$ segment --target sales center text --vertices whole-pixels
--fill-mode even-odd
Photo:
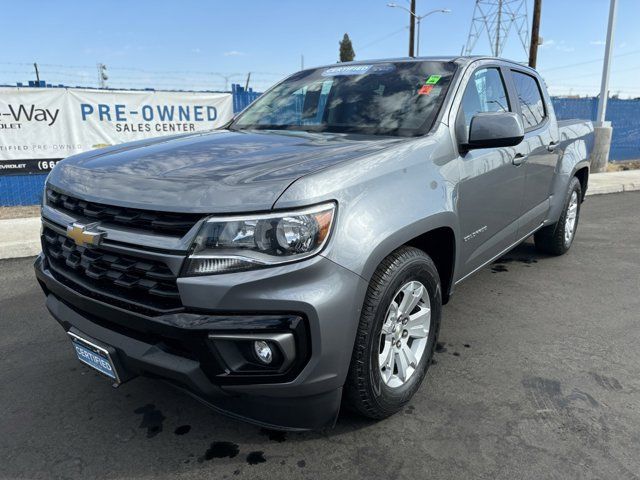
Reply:
[[[217,118],[217,109],[212,106],[197,105],[193,106],[159,105],[144,105],[136,110],[128,110],[125,104],[110,105],[106,104],[81,104],[82,121],[86,121],[90,118],[96,118],[100,121],[114,122],[116,132],[184,132],[195,131],[195,122],[214,122]],[[136,122],[139,119],[143,121]]]

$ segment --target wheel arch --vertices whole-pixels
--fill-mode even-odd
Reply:
[[[575,171],[574,176],[577,177],[581,184],[582,196],[581,201],[584,201],[586,194],[588,186],[588,181],[590,172],[589,171],[589,167],[586,165],[582,165]]]
[[[406,227],[396,232],[376,247],[370,255],[364,267],[362,276],[368,281],[382,261],[390,254],[397,249],[404,246],[411,246],[421,250],[431,257],[435,264],[439,274],[441,282],[443,303],[447,302],[452,291],[456,260],[456,254],[458,250],[457,240],[458,238],[454,212],[443,212]]]
[[[556,176],[553,184],[550,209],[545,225],[550,225],[555,223],[559,219],[562,212],[566,190],[572,178],[577,177],[581,184],[583,200],[586,193],[586,187],[588,186],[589,170],[589,160],[585,158],[579,161],[574,161],[574,157],[567,155],[563,159],[560,171]]]
[[[437,268],[441,283],[443,304],[447,303],[450,296],[455,262],[456,248],[454,231],[450,227],[442,226],[424,233],[410,240],[405,244],[421,250],[431,257]]]

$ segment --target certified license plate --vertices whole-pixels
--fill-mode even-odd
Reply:
[[[72,332],[67,332],[71,338],[73,346],[77,356],[80,361],[115,381],[117,383],[119,383],[119,378],[108,350]]]

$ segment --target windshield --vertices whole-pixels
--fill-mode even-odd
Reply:
[[[432,126],[451,82],[456,66],[453,62],[426,61],[422,62],[408,62],[340,65],[299,72],[288,78],[263,95],[242,113],[231,125],[230,129],[277,129],[331,132],[343,132],[382,135],[415,136],[426,133]]]

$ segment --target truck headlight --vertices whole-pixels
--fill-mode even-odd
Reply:
[[[258,215],[234,216],[214,216],[206,219],[195,239],[185,270],[185,275],[207,275],[240,271],[293,262],[307,258],[317,254],[323,249],[329,237],[333,223],[336,204],[326,203],[317,206],[296,210]]]

